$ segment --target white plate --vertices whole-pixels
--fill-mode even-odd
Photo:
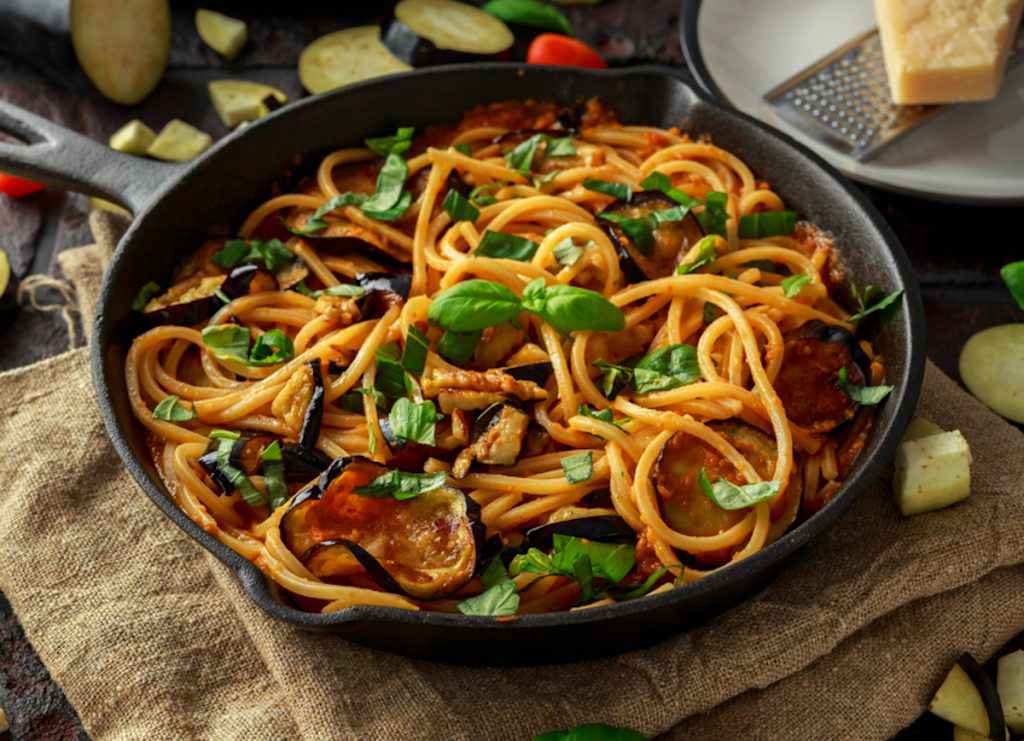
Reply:
[[[775,114],[761,96],[772,88],[850,39],[876,26],[872,0],[710,0],[700,3],[696,24],[696,45],[687,43],[687,24],[693,24],[694,12],[684,12],[695,0],[684,0],[682,37],[684,48],[698,78],[707,76],[733,106],[797,138],[851,178],[880,187],[941,200],[1008,205],[1024,203],[1024,64],[1010,71],[996,100],[983,103],[960,104],[896,141],[870,162],[863,163],[818,143]],[[707,70],[701,70],[698,58],[702,57]]]

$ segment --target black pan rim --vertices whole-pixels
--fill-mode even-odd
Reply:
[[[699,15],[705,0],[682,0],[679,16],[679,41],[687,64],[703,91],[719,102],[735,110],[739,110],[735,105],[724,93],[714,79],[704,59],[698,32]],[[892,185],[883,181],[865,177],[848,175],[851,178],[866,185],[897,194],[919,198],[934,202],[993,207],[1010,207],[1024,205],[1024,194],[1016,196],[988,196],[956,197]]]
[[[266,119],[229,135],[176,174],[145,209],[140,212],[118,246],[103,281],[92,338],[91,363],[94,386],[107,433],[129,472],[152,502],[191,537],[235,572],[250,598],[268,614],[292,624],[314,630],[366,624],[425,625],[469,628],[495,635],[590,623],[603,623],[701,597],[747,576],[763,574],[833,525],[878,476],[884,473],[897,443],[916,405],[924,373],[924,316],[919,289],[899,241],[866,196],[816,154],[789,137],[737,111],[722,106],[690,86],[673,68],[643,66],[614,70],[567,70],[563,68],[547,68],[552,74],[616,78],[650,75],[667,76],[705,104],[758,129],[766,137],[779,140],[818,167],[852,200],[879,235],[897,270],[891,275],[895,285],[905,291],[906,310],[900,314],[906,325],[906,364],[888,403],[896,407],[889,424],[872,435],[873,458],[867,459],[850,475],[835,498],[819,513],[766,548],[743,561],[680,588],[642,599],[582,610],[520,616],[504,622],[490,618],[372,606],[357,606],[329,614],[303,612],[275,600],[265,576],[256,566],[201,529],[152,480],[134,454],[118,423],[102,360],[114,329],[103,320],[122,257],[134,234],[141,228],[151,207],[189,173],[202,168],[234,140],[294,111],[368,88],[387,85],[393,78],[430,78],[463,73],[504,75],[545,69],[532,65],[509,63],[477,63],[428,68],[372,80],[321,95],[306,98],[271,114]]]

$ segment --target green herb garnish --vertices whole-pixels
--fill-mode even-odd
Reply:
[[[846,396],[859,404],[867,406],[877,405],[891,393],[894,387],[885,385],[875,386],[856,386],[848,383],[848,375],[846,367],[839,368],[837,385]]]
[[[805,274],[796,274],[788,277],[782,281],[781,286],[785,297],[792,299],[799,295],[802,291],[804,286],[810,282],[811,278]]]
[[[174,395],[169,395],[162,400],[153,410],[153,415],[155,419],[172,422],[183,422],[195,419],[196,415],[194,407],[188,408],[181,404],[178,396]]]
[[[646,393],[665,390],[692,383],[702,378],[695,347],[683,344],[673,344],[661,348],[640,359],[633,368],[634,386],[639,393]]]
[[[401,364],[408,371],[420,376],[424,370],[429,344],[424,334],[415,325],[410,325],[406,334],[405,343],[401,359]]]
[[[468,199],[461,195],[458,191],[451,189],[444,200],[443,207],[453,221],[466,221],[475,222],[479,216],[479,210]]]
[[[792,211],[766,211],[741,216],[739,220],[739,236],[744,239],[759,238],[788,235],[795,231],[797,215]]]
[[[593,472],[593,460],[591,452],[588,451],[563,457],[560,462],[564,473],[565,479],[571,484],[579,483],[591,479]]]
[[[697,256],[691,261],[678,265],[675,272],[678,275],[686,275],[714,262],[717,258],[717,253],[715,249],[716,236],[708,236],[701,239],[697,246]]]
[[[236,361],[248,365],[249,357],[250,330],[246,327],[242,327],[234,324],[221,324],[223,325],[208,326],[202,330],[202,340],[205,346],[219,359]]]
[[[632,198],[632,191],[629,185],[623,183],[606,181],[598,179],[588,179],[583,180],[582,184],[585,189],[596,192],[615,198],[619,200],[628,201]]]
[[[1004,282],[1020,308],[1024,310],[1024,260],[1005,265],[1000,272]]]
[[[415,403],[404,397],[396,400],[389,414],[388,421],[391,430],[394,435],[402,439],[433,446],[435,442],[435,431],[437,415],[433,402],[427,401],[420,403]]]
[[[288,492],[284,474],[284,469],[281,448],[279,442],[275,440],[262,451],[260,455],[261,467],[271,510],[275,510],[287,500]]]
[[[743,485],[737,485],[725,479],[720,479],[712,485],[703,466],[698,474],[698,482],[705,495],[719,507],[728,510],[735,510],[749,507],[771,498],[779,492],[779,482],[774,480]]]
[[[385,157],[391,154],[401,155],[410,149],[415,131],[415,127],[400,127],[393,136],[374,138],[369,138],[364,140],[365,146],[379,156]]]
[[[274,329],[263,333],[255,341],[249,355],[248,364],[254,366],[266,366],[286,361],[294,358],[294,348],[291,340],[281,329]]]
[[[487,230],[473,254],[479,256],[508,259],[526,262],[530,261],[538,249],[539,245],[531,240],[508,233]]]
[[[467,332],[457,332],[450,330],[446,330],[438,341],[437,350],[442,357],[457,365],[464,365],[473,355],[482,335],[482,330]]]
[[[437,489],[444,485],[448,475],[443,471],[431,474],[423,474],[411,473],[398,470],[389,470],[364,487],[358,487],[354,490],[356,494],[372,498],[385,498],[390,496],[397,500],[406,500]]]
[[[137,311],[143,311],[151,299],[160,293],[161,289],[159,285],[152,281],[145,284],[139,291],[132,303],[132,308]]]

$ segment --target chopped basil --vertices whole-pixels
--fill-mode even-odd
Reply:
[[[142,311],[153,297],[160,293],[161,289],[159,285],[152,281],[145,284],[139,291],[132,303],[132,308],[137,311]]]
[[[523,294],[522,307],[538,316],[552,326],[564,333],[580,330],[601,331],[620,331],[625,328],[625,318],[620,308],[597,292],[573,286],[562,284],[547,286],[543,278],[536,278],[527,285]]]
[[[479,211],[468,199],[463,196],[455,189],[451,189],[444,200],[443,207],[453,221],[466,221],[475,222],[479,216]]]
[[[629,185],[622,183],[590,178],[583,180],[582,184],[585,189],[603,194],[624,201],[629,201],[632,196],[632,191]]]
[[[209,434],[209,438],[214,439],[238,441],[241,436],[239,432],[215,428]]]
[[[455,332],[447,329],[442,335],[437,346],[438,353],[451,362],[457,365],[463,365],[471,358],[482,335],[482,330],[467,332]]]
[[[638,392],[643,393],[665,390],[692,383],[702,378],[695,347],[683,344],[673,344],[661,348],[640,359],[634,367],[634,386]]]
[[[533,27],[573,36],[572,27],[565,15],[552,6],[546,5],[536,0],[491,0],[483,7],[484,11],[493,15],[508,23]]]
[[[487,230],[473,254],[479,256],[508,259],[526,262],[530,261],[538,249],[539,245],[531,240],[508,233]]]
[[[458,152],[466,156],[472,156],[472,151],[471,147],[469,143],[461,143],[454,146],[454,149]]]
[[[490,563],[481,575],[481,581],[485,587],[485,591],[474,597],[464,600],[457,605],[460,612],[467,615],[496,616],[512,615],[518,610],[520,599],[514,582],[509,578],[508,573],[501,558],[497,555]]]
[[[401,364],[396,360],[378,352],[376,358],[376,369],[374,386],[376,390],[388,397],[397,398],[405,397],[412,391],[412,384]]]
[[[544,174],[531,176],[531,181],[534,187],[538,189],[551,182],[562,172],[558,170],[552,170],[553,171]]]
[[[728,218],[727,208],[728,198],[726,193],[712,191],[707,194],[705,201],[705,209],[701,212],[695,214],[705,233],[726,236],[726,226]]]
[[[848,383],[848,376],[846,367],[839,368],[837,385],[847,397],[859,404],[867,406],[877,405],[890,394],[894,387],[884,385],[859,387]]]
[[[359,388],[354,394],[358,400],[358,405],[355,411],[362,413],[364,410],[363,397],[369,397],[377,408],[382,409],[386,407],[387,397],[376,388]],[[409,391],[409,385],[407,385],[405,390]],[[349,393],[344,396],[349,396]]]
[[[327,214],[339,208],[352,205],[360,206],[369,198],[366,194],[349,192],[330,198],[307,219],[304,230],[297,232],[307,236],[324,229],[327,225],[323,218]]]
[[[445,329],[457,332],[473,332],[511,320],[522,310],[520,300],[512,290],[501,284],[481,279],[471,279],[459,283],[435,296],[428,311],[429,320]]]
[[[692,261],[678,265],[675,271],[677,275],[685,275],[693,272],[700,268],[710,264],[717,259],[717,253],[715,249],[716,236],[709,236],[701,239],[697,246],[697,257]]]
[[[221,250],[220,250],[211,257],[214,263],[226,268],[232,268],[244,260],[250,253],[250,246],[248,242],[240,239],[227,241]]]
[[[581,453],[563,457],[560,462],[564,473],[565,479],[571,484],[583,482],[588,480],[592,477],[593,471],[593,458],[591,452],[587,451]]]
[[[500,554],[495,556],[481,574],[481,581],[485,588],[489,588],[509,579],[508,572],[502,559]]]
[[[378,356],[381,356],[391,360],[398,360],[401,355],[401,349],[397,341],[390,341],[380,346],[378,350]]]
[[[584,248],[575,245],[571,237],[567,237],[554,247],[553,254],[557,262],[564,267],[571,267],[583,256]]]
[[[231,268],[243,262],[262,262],[269,272],[276,272],[285,265],[293,261],[296,257],[277,239],[265,241],[259,240],[243,240],[239,239],[226,242],[223,248],[212,257],[214,262],[226,268]]]
[[[691,207],[698,205],[702,202],[689,196],[673,186],[670,177],[663,173],[655,171],[646,177],[641,183],[641,187],[647,190],[652,190],[659,191],[681,204]]]
[[[369,138],[364,140],[365,146],[379,156],[385,157],[390,154],[402,154],[410,149],[415,130],[414,127],[400,127],[393,136],[374,138]]]
[[[425,365],[429,344],[423,333],[415,325],[410,325],[406,334],[405,343],[401,359],[402,366],[408,371],[418,375],[422,374]]]
[[[231,465],[230,458],[235,442],[238,438],[237,432],[235,438],[220,436],[220,442],[217,449],[217,466],[221,474],[231,487],[238,490],[243,500],[250,506],[259,506],[265,503],[265,498],[254,486],[242,471]],[[214,437],[213,432],[210,437]]]
[[[618,601],[628,600],[638,598],[646,595],[654,586],[668,571],[667,567],[662,566],[648,576],[643,583],[631,590],[621,593],[614,594],[613,597]]]
[[[577,153],[574,143],[571,137],[565,137],[561,138],[548,138],[545,154],[546,157],[562,157],[575,156]]]
[[[271,510],[275,510],[287,500],[288,490],[285,481],[282,454],[279,442],[275,440],[262,451],[260,455],[261,467]]]
[[[529,549],[527,553],[516,556],[510,565],[510,575],[514,577],[524,572],[543,574],[555,574],[573,577],[575,560],[585,556],[590,560],[592,576],[619,582],[631,571],[635,563],[635,552],[632,544],[610,544],[594,542],[561,534],[554,534],[553,539],[553,550],[550,556],[535,548]]]
[[[726,479],[720,479],[712,485],[703,466],[698,474],[698,482],[705,495],[719,507],[728,510],[735,510],[749,507],[771,498],[779,492],[779,482],[774,480],[742,485],[737,485]]]
[[[524,175],[529,175],[532,169],[533,161],[539,145],[544,141],[544,134],[535,134],[522,142],[508,152],[505,156],[505,160],[508,167],[519,172]]]
[[[716,320],[723,312],[715,305],[709,302],[705,302],[702,311],[704,324],[710,324]]]
[[[593,590],[593,567],[589,555],[585,553],[574,560],[572,564],[573,577],[580,588],[580,602],[585,603],[591,601],[594,595]]]
[[[363,287],[355,284],[340,284],[324,289],[310,292],[310,296],[317,297],[321,296],[350,297],[360,297],[365,295],[366,291]]]
[[[379,394],[376,389],[360,389],[356,391],[351,391],[343,395],[338,399],[338,403],[341,409],[348,412],[357,413],[363,413],[364,408],[362,391],[373,391]]]
[[[902,289],[880,298],[876,297],[883,292],[877,286],[867,285],[862,292],[857,290],[856,286],[851,284],[850,288],[859,307],[859,311],[847,318],[851,322],[856,322],[873,313],[882,312],[887,315],[887,311],[903,294]]]
[[[231,303],[231,299],[219,288],[214,291],[214,295],[224,303],[225,305]]]
[[[354,490],[356,494],[373,498],[385,498],[390,496],[397,500],[406,500],[437,489],[445,484],[447,477],[446,472],[442,471],[431,474],[423,474],[411,473],[398,470],[389,470],[364,487],[358,487]]]
[[[600,212],[598,217],[616,224],[634,244],[643,255],[648,256],[652,253],[655,245],[654,236],[654,230],[664,223],[681,221],[689,212],[689,206],[680,205],[670,208],[652,211],[641,217],[630,217],[614,213]]]
[[[266,366],[290,360],[294,355],[294,348],[291,340],[281,329],[274,329],[263,333],[255,341],[249,355],[248,364],[255,366]]]
[[[310,289],[304,279],[291,286],[291,290],[308,297],[313,298],[317,297],[320,292]]]
[[[565,730],[556,730],[534,736],[532,741],[646,741],[647,737],[630,729],[608,725],[603,723],[589,723]]]
[[[739,220],[739,236],[744,239],[759,238],[788,235],[795,231],[797,214],[792,211],[765,211],[741,216]]]
[[[175,395],[169,395],[162,400],[153,410],[153,415],[155,419],[172,422],[183,422],[193,420],[196,416],[194,406],[190,408],[186,408],[180,401],[179,397]]]
[[[1024,260],[1006,264],[1000,271],[1002,279],[1020,308],[1024,310]]]
[[[600,381],[600,387],[602,392],[607,398],[612,399],[627,385],[632,382],[634,372],[633,368],[608,362],[603,360],[597,360],[593,363],[602,370]]]
[[[231,324],[223,324],[205,327],[202,331],[202,341],[215,357],[226,360],[232,360],[246,364],[250,361],[248,352],[250,337],[250,332],[249,328]]]
[[[394,221],[402,216],[407,210],[411,204],[412,200],[412,193],[404,190],[395,205],[387,209],[381,210],[376,210],[365,207],[362,208],[363,212],[369,217],[379,221],[383,221],[387,222]]]
[[[435,444],[435,430],[437,415],[433,402],[427,401],[418,404],[411,401],[407,398],[400,398],[395,401],[388,417],[388,422],[391,430],[394,435],[403,439],[431,446]]]
[[[782,281],[781,285],[785,298],[794,298],[802,292],[804,286],[810,282],[811,278],[805,274],[796,274],[788,277]]]
[[[614,423],[613,411],[609,408],[597,410],[585,403],[578,406],[578,414],[610,423]]]
[[[476,205],[481,207],[493,204],[498,201],[492,192],[500,189],[506,185],[504,182],[493,182],[477,186],[469,193],[469,200]]]

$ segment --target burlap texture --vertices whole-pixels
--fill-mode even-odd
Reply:
[[[956,508],[908,519],[899,517],[884,486],[866,493],[833,530],[799,554],[794,564],[761,594],[708,625],[648,649],[598,661],[544,668],[482,669],[433,664],[360,648],[336,637],[303,633],[266,616],[250,602],[232,574],[165,519],[132,482],[107,441],[95,405],[84,349],[0,377],[0,587],[9,598],[30,640],[95,739],[164,738],[526,739],[541,731],[600,720],[681,739],[884,739],[917,716],[956,652],[967,649],[984,659],[1024,627],[1024,436],[980,405],[932,366],[927,371],[920,411],[946,428],[961,428],[974,451],[973,497]],[[118,222],[94,213],[93,228],[101,245],[65,254],[60,264],[77,286],[83,306],[95,297],[98,258],[109,251]]]

